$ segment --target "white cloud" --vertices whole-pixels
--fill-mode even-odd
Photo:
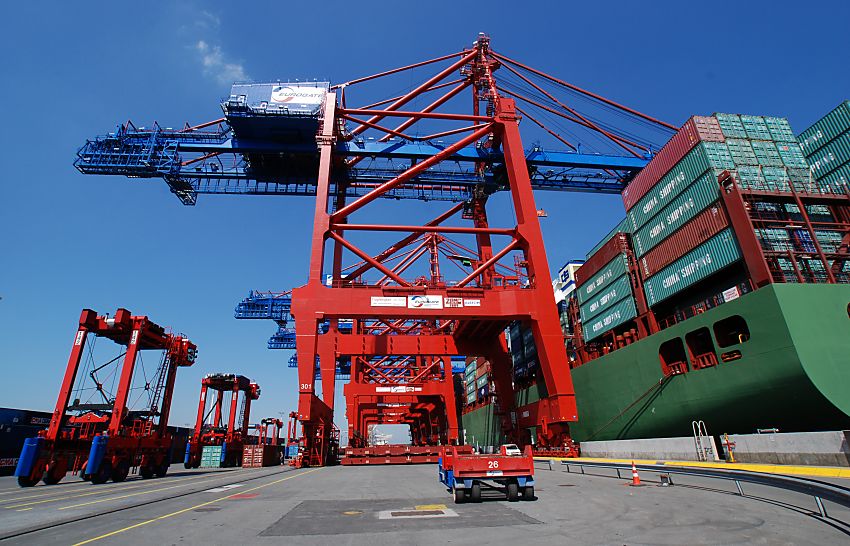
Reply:
[[[226,58],[222,51],[220,46],[208,44],[205,40],[200,40],[196,43],[195,48],[200,57],[204,72],[207,75],[215,78],[220,83],[227,84],[248,79],[245,69],[241,63],[233,62]]]
[[[206,10],[202,10],[197,20],[195,21],[195,25],[201,28],[209,29],[210,28],[216,29],[220,27],[221,21],[220,17]]]

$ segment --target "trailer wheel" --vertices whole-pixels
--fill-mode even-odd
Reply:
[[[129,474],[130,469],[129,464],[127,460],[121,460],[113,469],[111,473],[111,478],[113,482],[121,482],[125,481]]]
[[[466,495],[464,490],[462,489],[455,488],[454,491],[454,503],[457,504],[463,503],[465,500]]]
[[[40,459],[35,462],[29,475],[27,476],[18,476],[18,483],[20,487],[33,487],[41,480],[45,472],[46,464],[44,460]]]
[[[139,472],[140,476],[144,479],[151,479],[154,475],[154,469],[151,465],[147,465],[140,467]]]
[[[58,466],[50,465],[45,473],[43,478],[43,482],[47,485],[54,485],[60,482],[65,475],[65,468],[56,468]]]
[[[111,462],[107,461],[103,461],[100,466],[96,473],[91,474],[91,482],[96,485],[105,483],[111,477],[112,471],[112,466]]]
[[[40,476],[35,479],[29,476],[18,476],[18,483],[20,487],[32,487],[36,485],[41,478]]]
[[[519,485],[515,482],[511,482],[507,484],[507,492],[506,497],[509,502],[514,502],[518,501],[519,491]]]
[[[157,477],[161,478],[166,476],[169,466],[170,465],[166,462],[161,463],[163,464],[157,465],[154,469],[154,471]]]
[[[477,482],[473,482],[471,489],[471,501],[475,503],[481,502],[481,487],[480,483],[476,481]]]
[[[184,462],[183,465],[185,469],[191,469],[192,467],[192,463],[190,462]]]
[[[523,492],[523,500],[528,501],[530,501],[535,500],[534,487],[532,486],[525,486]]]

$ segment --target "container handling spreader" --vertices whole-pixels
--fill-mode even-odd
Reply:
[[[82,311],[59,396],[48,428],[35,437],[26,439],[15,473],[21,486],[30,488],[42,480],[48,485],[59,483],[69,469],[83,478],[97,484],[112,480],[118,482],[125,480],[132,467],[138,467],[142,478],[161,477],[165,475],[170,464],[172,436],[167,427],[177,368],[190,366],[196,361],[197,347],[185,337],[171,334],[145,316],[135,316],[120,307],[112,318],[86,308]],[[86,352],[86,343],[90,334],[111,340],[127,349],[106,363],[98,365],[93,361],[93,340]],[[149,376],[137,362],[140,352],[148,350],[163,352],[153,376]],[[142,410],[131,410],[131,394],[148,402]],[[118,380],[114,393],[105,386],[110,373]],[[98,402],[84,401],[71,397],[88,395]],[[83,373],[88,372],[88,378],[79,372],[82,364]],[[119,371],[117,362],[124,358]]]

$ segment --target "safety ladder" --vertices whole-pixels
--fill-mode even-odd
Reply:
[[[704,421],[700,420],[694,420],[692,423],[693,436],[694,440],[694,445],[697,455],[699,461],[708,461],[709,459],[714,460],[714,449]]]

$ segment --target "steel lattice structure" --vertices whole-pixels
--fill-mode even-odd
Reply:
[[[137,128],[128,122],[112,134],[85,143],[74,165],[83,173],[163,179],[184,204],[194,205],[200,193],[316,195],[308,283],[282,295],[254,293],[237,308],[237,317],[274,319],[281,329],[269,346],[293,346],[288,321],[294,317],[304,464],[325,465],[337,449],[333,422],[335,375],[350,371],[350,383],[345,386],[351,445],[362,445],[375,423],[407,423],[415,441],[426,445],[455,444],[459,442],[451,358],[479,356],[490,360],[502,431],[515,443],[529,444],[528,428],[536,427],[536,445],[555,448],[569,444],[569,422],[577,420],[574,395],[532,189],[616,193],[647,163],[653,149],[643,140],[583,113],[543,87],[544,81],[666,132],[673,127],[494,52],[487,37],[481,34],[471,49],[337,85],[312,83],[310,89],[322,91],[316,110],[305,114],[288,101],[309,89],[293,84],[285,88],[291,95],[276,104],[251,102],[251,88],[234,85],[234,94],[222,105],[226,118],[178,130]],[[525,321],[533,333],[547,396],[538,402],[516,408],[504,332],[510,321]],[[434,64],[450,64],[404,94],[358,108],[348,105],[354,86]],[[379,221],[386,208],[374,206],[378,199],[432,200],[433,219],[402,224]],[[583,129],[620,152],[590,153],[540,119],[549,116]],[[505,227],[491,227],[487,212],[488,199],[496,192],[506,191],[515,218]],[[554,152],[538,144],[525,150],[518,127],[523,119],[570,150]],[[472,108],[468,113],[444,112],[470,90]],[[365,247],[381,238],[390,242],[379,251]],[[511,76],[497,82],[496,70],[503,69]],[[425,135],[413,134],[414,126],[427,128]],[[409,108],[418,101],[428,102],[423,108]]]

